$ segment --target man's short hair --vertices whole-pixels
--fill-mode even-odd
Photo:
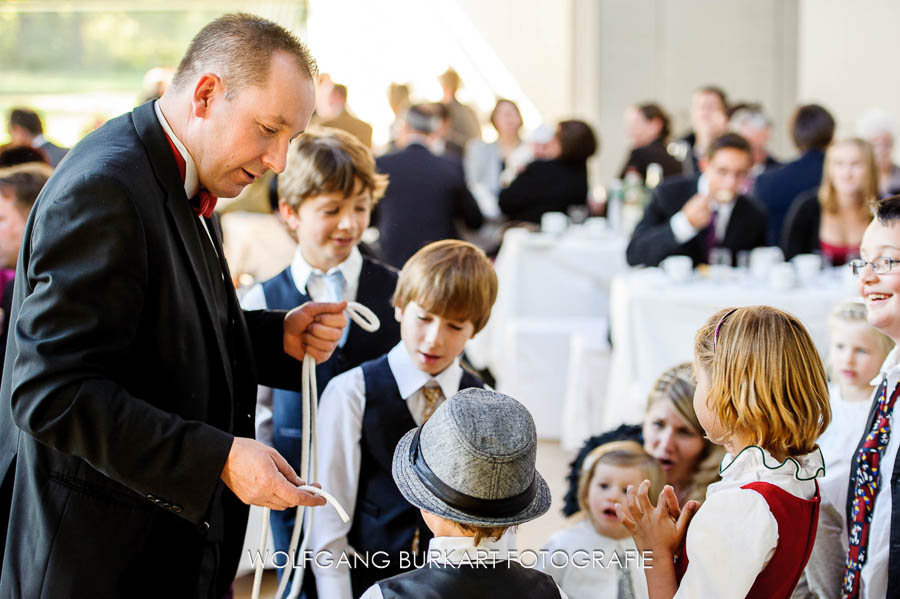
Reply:
[[[202,73],[215,72],[223,81],[227,97],[232,97],[245,86],[252,85],[261,86],[267,82],[271,60],[274,53],[283,52],[294,58],[299,68],[313,80],[318,76],[317,65],[304,44],[294,35],[276,23],[254,15],[243,13],[225,14],[206,25],[192,40],[174,75],[171,87],[178,89],[187,84]]]
[[[726,92],[720,87],[713,85],[705,85],[696,89],[694,93],[716,95],[720,101],[723,111],[727,112],[728,108],[728,104]]]
[[[33,136],[39,135],[43,133],[43,129],[41,119],[35,111],[27,108],[13,108],[10,114],[9,121],[10,126],[18,126],[23,128]]]
[[[596,152],[598,145],[597,139],[591,127],[583,121],[577,120],[564,120],[557,125],[556,136],[560,146],[560,153],[559,160],[564,162],[575,163],[583,162]]]
[[[723,149],[733,149],[744,152],[752,159],[752,150],[750,144],[745,138],[738,134],[733,132],[728,132],[714,139],[707,148],[706,155],[707,160],[711,160],[716,153]]]
[[[53,171],[52,167],[43,163],[28,163],[0,169],[0,193],[12,196],[18,210],[27,217],[39,193],[48,180]]]
[[[792,128],[794,144],[802,151],[817,149],[824,150],[832,141],[835,129],[835,121],[831,114],[822,106],[815,104],[810,104],[799,107],[793,118]]]
[[[388,177],[377,172],[373,153],[354,136],[342,130],[321,127],[310,130],[301,135],[289,146],[285,170],[278,177],[278,200],[297,211],[304,199],[340,191],[346,199],[354,192],[357,179],[362,183],[362,190],[370,192],[373,205],[383,196],[388,183]]]
[[[0,168],[10,167],[15,165],[36,162],[40,162],[50,164],[49,158],[43,149],[22,145],[9,146],[0,151]]]
[[[403,309],[412,301],[427,311],[448,319],[473,322],[475,333],[479,332],[487,322],[497,294],[498,282],[493,265],[482,250],[467,242],[456,240],[442,240],[426,245],[415,253],[403,266],[392,300],[394,306]]]
[[[735,129],[743,127],[749,127],[754,130],[761,130],[771,128],[772,124],[759,104],[744,103],[740,105],[735,106],[729,117],[730,126]]]
[[[436,112],[433,106],[426,104],[417,104],[408,108],[404,115],[404,122],[408,128],[418,133],[429,135],[438,129],[441,118]]]
[[[872,202],[872,211],[875,218],[883,225],[891,225],[900,221],[900,195],[894,195]]]

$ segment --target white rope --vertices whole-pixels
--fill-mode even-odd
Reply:
[[[318,397],[315,370],[315,359],[306,354],[302,364],[301,392],[302,396],[301,465],[300,477],[307,482],[314,482],[317,476],[316,425]],[[296,568],[285,568],[274,599],[282,597],[289,581],[293,578],[289,599],[295,599],[299,596],[305,571],[305,553],[309,538],[307,533],[299,550],[300,566]],[[263,508],[263,525],[260,534],[258,557],[252,590],[252,599],[259,599],[259,595],[264,565],[269,524],[270,508]],[[368,307],[356,302],[348,302],[344,313],[367,332],[373,332],[379,329],[380,325],[379,319]],[[299,538],[306,518],[306,528],[308,532],[312,522],[314,510],[307,511],[305,506],[298,506],[288,552],[289,559],[292,567],[298,553]],[[308,484],[296,488],[322,496],[336,511],[344,523],[349,522],[350,517],[334,496],[323,490]],[[299,571],[292,576],[294,569]]]

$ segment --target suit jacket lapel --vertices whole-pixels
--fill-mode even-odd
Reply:
[[[197,217],[194,213],[185,194],[175,159],[156,116],[152,102],[148,102],[132,111],[136,130],[148,151],[156,177],[165,193],[166,207],[178,233],[177,237],[181,240],[202,300],[202,311],[206,316],[208,325],[215,335],[221,363],[227,379],[229,389],[233,391],[233,385],[228,360],[225,340],[213,312],[214,296],[204,257],[204,252],[198,230],[194,221]]]

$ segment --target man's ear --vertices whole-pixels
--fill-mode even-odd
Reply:
[[[698,165],[701,172],[705,172],[707,168],[709,163],[708,159],[705,154],[704,156],[700,157],[698,161]]]
[[[205,73],[199,79],[192,93],[192,115],[201,118],[207,118],[209,111],[211,102],[215,99],[217,95],[224,94],[224,88],[221,80],[215,73]]]

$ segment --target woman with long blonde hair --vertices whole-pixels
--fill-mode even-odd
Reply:
[[[826,152],[822,183],[817,190],[801,194],[793,203],[785,221],[781,246],[787,259],[802,253],[821,253],[830,264],[835,266],[844,264],[858,255],[862,235],[872,218],[870,204],[877,199],[879,191],[877,171],[872,146],[861,138],[849,138],[834,143]]]

